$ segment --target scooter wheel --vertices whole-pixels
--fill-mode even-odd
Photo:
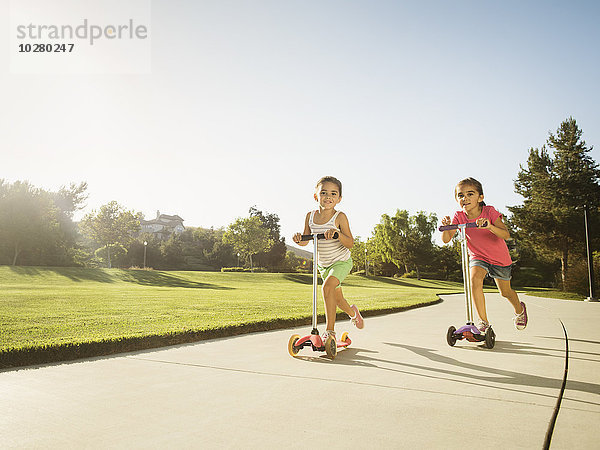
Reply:
[[[495,344],[495,333],[491,327],[486,331],[485,340],[485,347],[489,349],[493,348]]]
[[[456,330],[457,329],[453,326],[450,326],[448,329],[446,339],[447,337],[447,341],[448,345],[453,346],[454,346],[457,340],[457,338],[454,334]]]
[[[295,334],[290,337],[288,344],[288,350],[289,354],[293,357],[296,357],[300,349],[300,348],[295,346],[296,342],[300,339],[299,335]]]
[[[325,342],[325,349],[327,356],[333,359],[336,356],[337,352],[337,346],[336,339],[332,336],[328,336],[326,341]]]
[[[344,332],[341,337],[341,341],[344,342],[345,342],[349,341],[348,334],[348,332]]]

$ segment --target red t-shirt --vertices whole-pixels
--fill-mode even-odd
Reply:
[[[468,251],[471,259],[475,259],[482,260],[494,265],[503,266],[508,266],[513,264],[505,241],[486,229],[470,228],[466,229]],[[480,217],[487,219],[493,225],[497,219],[503,216],[494,207],[485,205],[483,208]],[[475,222],[478,219],[469,220],[463,211],[457,211],[454,216],[451,224],[458,224]]]

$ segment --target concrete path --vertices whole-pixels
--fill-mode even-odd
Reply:
[[[448,448],[459,446],[494,448],[541,448],[562,382],[565,359],[565,343],[559,317],[567,328],[570,348],[569,377],[551,448],[600,449],[600,304],[525,297],[531,320],[527,330],[518,333],[512,326],[512,307],[497,295],[488,295],[488,313],[498,337],[493,350],[466,341],[449,348],[444,339],[448,326],[464,324],[463,296],[445,296],[441,304],[396,314],[367,318],[365,330],[353,330],[348,321],[338,323],[338,333],[349,329],[353,344],[332,360],[305,348],[295,360],[287,354],[287,342],[292,333],[307,334],[309,327],[248,335],[120,356],[0,372],[0,432],[2,448],[305,448],[312,446],[339,448]]]

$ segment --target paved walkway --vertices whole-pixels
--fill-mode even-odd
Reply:
[[[354,343],[333,361],[304,348],[295,360],[287,354],[287,342],[292,333],[305,334],[309,327],[248,335],[120,356],[0,372],[0,434],[3,448],[304,448],[312,446],[339,448],[449,448],[460,446],[495,448],[541,448],[560,388],[564,369],[565,343],[559,317],[567,328],[570,346],[569,377],[551,448],[600,449],[600,304],[522,297],[527,301],[531,322],[524,332],[513,329],[510,303],[496,295],[488,295],[488,313],[498,337],[493,350],[466,341],[449,348],[444,339],[448,326],[464,324],[463,296],[444,296],[444,302],[429,307],[367,319],[364,331],[353,330],[347,321],[338,323],[338,331],[350,330]]]

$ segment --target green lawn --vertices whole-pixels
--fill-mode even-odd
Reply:
[[[227,334],[295,325],[311,317],[312,293],[312,276],[307,274],[178,272],[107,269],[19,267],[0,266],[0,367],[104,354],[190,341]],[[351,275],[344,283],[344,293],[350,303],[356,303],[366,315],[436,302],[438,293],[462,292],[462,284],[444,281],[361,277]],[[322,301],[318,300],[319,314],[323,313]],[[60,355],[65,349],[69,349],[70,355]],[[36,352],[45,356],[35,356]]]
[[[105,269],[16,267],[0,266],[0,284],[2,293],[0,299],[0,350],[16,349],[70,343],[78,343],[214,329],[235,325],[279,319],[297,319],[311,316],[312,279],[310,275],[298,274],[179,272]],[[344,284],[346,298],[363,310],[377,310],[404,307],[436,301],[436,293],[460,290],[460,284],[436,281],[398,280],[383,278],[368,279],[351,275]],[[323,311],[319,300],[319,312]]]
[[[560,299],[565,300],[569,300],[584,301],[587,297],[576,293],[560,291],[554,289],[548,288],[535,288],[517,288],[517,292],[523,292],[530,295],[539,297],[548,298]]]

